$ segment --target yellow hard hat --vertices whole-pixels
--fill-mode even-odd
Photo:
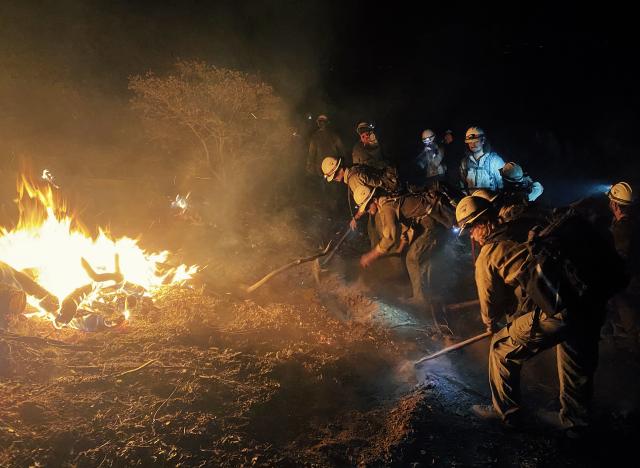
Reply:
[[[470,196],[483,198],[491,202],[496,201],[494,200],[498,197],[497,193],[484,188],[480,189],[478,189],[474,191]]]
[[[341,159],[336,158],[332,156],[328,156],[323,159],[321,165],[321,169],[325,179],[330,182],[334,179],[335,175],[339,168],[341,163]]]
[[[619,182],[612,186],[607,194],[610,199],[616,203],[623,205],[629,205],[633,203],[633,191],[631,186],[626,182]]]
[[[467,196],[460,201],[456,207],[456,220],[460,229],[463,230],[475,221],[483,214],[490,210],[492,205],[490,201],[484,198],[475,196]]]
[[[364,212],[368,204],[373,197],[375,192],[375,188],[372,188],[365,185],[358,185],[353,191],[353,197],[355,202],[358,207],[358,212]]]

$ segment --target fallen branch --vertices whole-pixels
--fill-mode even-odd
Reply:
[[[136,368],[128,370],[118,374],[113,375],[113,377],[117,378],[140,371],[141,370],[153,363],[158,361],[158,359],[157,358],[149,361]]]
[[[156,410],[153,415],[152,420],[152,429],[155,436],[155,429],[154,425],[156,421],[156,417],[160,409],[171,399],[178,389],[183,384],[184,380],[184,379],[177,384],[171,393],[160,405]]]

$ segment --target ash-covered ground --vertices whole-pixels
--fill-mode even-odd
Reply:
[[[271,270],[297,257],[315,252],[321,243],[341,228],[341,220],[328,218],[325,210],[309,208],[302,212],[283,208],[269,225],[255,222],[257,214],[237,224],[234,234],[206,221],[167,216],[148,223],[142,238],[174,248],[185,261],[207,265],[189,287],[165,289],[153,303],[139,307],[123,328],[95,333],[53,329],[48,323],[25,319],[14,325],[13,335],[0,339],[0,466],[124,466],[139,465],[188,466],[593,466],[609,464],[631,454],[638,435],[638,372],[638,352],[610,339],[604,341],[595,397],[596,431],[593,440],[570,445],[534,419],[535,408],[556,408],[557,382],[552,351],[525,366],[522,390],[532,412],[523,432],[506,433],[499,425],[476,420],[469,412],[470,405],[490,402],[486,370],[487,341],[414,368],[412,360],[483,330],[474,308],[448,313],[433,314],[403,305],[398,298],[409,291],[399,258],[392,258],[363,273],[357,269],[357,254],[368,244],[362,235],[354,234],[316,284],[309,263],[290,270],[248,296],[242,289]],[[461,282],[442,296],[445,302],[468,300],[471,266],[461,266]],[[23,336],[47,338],[49,343],[26,341]],[[295,232],[285,227],[304,225],[305,230]],[[459,253],[462,264],[470,259]]]

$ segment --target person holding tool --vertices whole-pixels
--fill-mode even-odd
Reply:
[[[471,196],[462,199],[456,209],[456,218],[461,231],[469,231],[471,238],[481,246],[475,274],[482,319],[492,338],[489,354],[489,376],[493,405],[474,405],[471,410],[481,419],[501,419],[506,427],[517,428],[522,421],[519,383],[521,368],[525,362],[543,351],[557,345],[557,361],[560,384],[560,398],[561,410],[559,416],[539,413],[539,418],[561,430],[570,438],[578,438],[584,435],[589,426],[589,411],[593,388],[593,378],[597,366],[599,330],[603,320],[606,300],[618,289],[623,288],[627,282],[622,261],[617,255],[609,238],[605,239],[583,219],[574,213],[565,214],[534,235],[525,243],[512,240],[507,228],[499,225],[497,215],[490,202],[483,198]],[[509,314],[518,309],[525,310],[516,318]],[[499,324],[506,314],[508,322],[506,326]],[[584,255],[585,246],[589,246],[590,256]]]
[[[358,187],[365,186],[371,189],[377,189],[377,196],[397,196],[401,191],[397,171],[392,166],[386,166],[381,169],[362,164],[358,164],[351,166],[347,166],[341,159],[331,156],[327,156],[322,162],[321,169],[325,179],[328,182],[343,182],[348,186],[349,192],[353,195]],[[372,247],[376,245],[379,239],[376,226],[380,224],[378,215],[370,215],[367,229],[370,241]],[[366,212],[366,210],[360,210],[355,213],[351,222],[351,229],[356,230],[357,222]]]

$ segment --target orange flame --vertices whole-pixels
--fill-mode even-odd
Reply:
[[[69,213],[67,204],[50,185],[41,188],[22,175],[17,184],[19,219],[16,227],[11,229],[0,227],[0,260],[19,270],[30,270],[39,284],[62,300],[73,291],[92,282],[81,263],[83,257],[98,272],[113,272],[115,256],[119,256],[121,271],[126,281],[142,286],[151,297],[161,285],[185,283],[198,270],[197,266],[180,265],[176,267],[168,267],[166,263],[169,257],[169,251],[147,252],[138,246],[138,240],[127,237],[114,239],[102,228],[96,237],[92,238],[86,229]]]

